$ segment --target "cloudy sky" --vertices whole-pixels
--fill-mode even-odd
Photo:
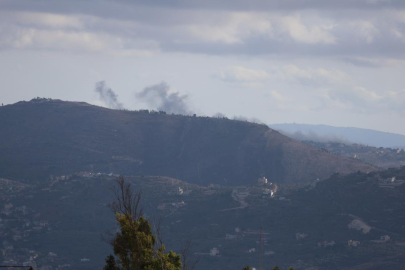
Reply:
[[[213,115],[220,112],[230,117],[239,116],[258,119],[266,123],[281,123],[290,122],[360,127],[405,134],[405,11],[405,1],[401,0],[220,0],[154,0],[116,0],[112,1],[94,0],[0,0],[0,103],[8,104],[38,96],[77,101],[118,108],[137,109],[143,108],[172,110],[184,113],[194,112],[200,115]]]

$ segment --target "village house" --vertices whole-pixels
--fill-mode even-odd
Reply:
[[[228,240],[233,240],[237,239],[237,235],[226,234],[225,239]]]
[[[210,252],[210,256],[215,256],[219,255],[219,251],[218,248],[215,247],[211,249]]]
[[[348,246],[351,246],[356,247],[360,245],[360,241],[348,240]]]
[[[298,240],[306,238],[308,235],[304,233],[296,233],[296,240]]]
[[[261,184],[267,184],[268,182],[267,178],[265,177],[260,177],[262,178],[258,178],[258,183]]]

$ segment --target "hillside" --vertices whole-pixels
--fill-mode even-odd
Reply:
[[[35,99],[29,102],[21,102],[11,105],[0,107],[0,176],[12,179],[29,180],[43,180],[50,176],[86,171],[132,175],[163,175],[202,185],[213,183],[224,185],[237,185],[254,183],[259,176],[266,176],[270,181],[282,183],[302,183],[311,182],[318,178],[323,179],[335,172],[344,173],[375,170],[375,167],[353,160],[342,158],[293,140],[265,126],[241,121],[204,117],[196,117],[134,111],[113,110],[78,102],[66,102],[58,100]]]
[[[404,149],[395,149],[389,148],[375,147],[358,144],[346,144],[338,142],[325,142],[305,141],[301,141],[307,144],[327,151],[344,157],[358,159],[366,163],[372,164],[381,168],[386,168],[401,167],[405,165],[405,153]]]
[[[150,176],[126,176],[127,181],[132,183],[134,190],[141,190],[143,195],[142,204],[145,213],[149,219],[162,218],[162,233],[167,247],[179,253],[188,237],[192,239],[191,259],[201,258],[196,269],[240,269],[247,264],[258,268],[260,255],[260,227],[263,235],[263,261],[266,270],[277,264],[284,270],[291,265],[296,269],[344,269],[348,270],[371,269],[402,269],[405,262],[405,231],[403,225],[405,221],[405,168],[364,174],[357,173],[344,176],[336,174],[329,179],[297,190],[281,184],[274,198],[263,194],[266,185],[253,185],[233,187],[214,186],[202,187],[166,177]],[[111,188],[115,176],[96,174],[91,175],[73,174],[34,184],[25,184],[0,178],[0,204],[4,206],[0,212],[0,230],[1,244],[0,263],[11,265],[15,262],[24,262],[41,267],[52,266],[47,269],[101,269],[106,255],[111,254],[111,247],[102,241],[100,236],[116,228],[114,217],[107,205],[113,201]],[[185,191],[182,195],[177,193],[179,187]],[[215,247],[220,254],[211,254]]]
[[[377,147],[398,148],[405,148],[405,135],[360,128],[348,127],[337,127],[325,125],[319,125],[299,124],[294,123],[290,124],[272,124],[270,127],[281,132],[286,135],[298,140],[314,141],[319,142],[327,142],[329,141],[349,143],[355,143]]]

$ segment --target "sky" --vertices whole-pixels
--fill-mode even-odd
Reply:
[[[0,103],[9,104],[38,97],[87,102],[96,105],[119,109],[146,109],[165,110],[169,112],[212,116],[220,113],[229,117],[243,117],[269,124],[278,123],[300,123],[358,127],[405,134],[405,11],[405,0],[249,0],[200,0],[113,0],[0,0]]]

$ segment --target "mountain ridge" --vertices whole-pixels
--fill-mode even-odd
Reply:
[[[275,129],[290,137],[299,140],[306,140],[323,142],[332,141],[348,143],[357,143],[376,147],[405,148],[405,135],[368,129],[352,127],[338,127],[320,124],[316,125],[306,124],[288,123],[282,124],[271,124],[270,127]]]
[[[172,115],[161,112],[114,110],[96,106],[81,102],[71,102],[43,99],[35,99],[29,102],[20,102],[0,107],[0,125],[2,129],[0,136],[0,168],[5,177],[23,179],[41,179],[54,175],[68,174],[79,171],[92,171],[111,172],[129,175],[139,175],[146,174],[167,176],[202,185],[207,185],[211,183],[225,185],[236,185],[254,183],[258,177],[265,176],[269,181],[300,184],[314,181],[318,178],[323,179],[336,172],[345,173],[377,170],[374,166],[336,156],[293,140],[266,126],[247,122],[220,118]]]

